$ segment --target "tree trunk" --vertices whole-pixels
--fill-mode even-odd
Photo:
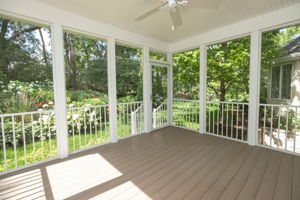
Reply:
[[[77,67],[76,63],[75,46],[75,41],[74,37],[69,35],[69,36],[66,37],[67,49],[66,51],[68,64],[70,69],[71,87],[72,89],[76,90],[78,89],[77,78]]]
[[[42,28],[37,29],[39,30],[39,32],[41,39],[42,45],[43,57],[45,65],[48,67],[50,66],[50,63],[47,55],[46,46],[43,35],[41,29]]]

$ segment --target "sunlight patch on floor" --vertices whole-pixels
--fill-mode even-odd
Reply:
[[[132,196],[132,194],[138,194],[139,199],[141,200],[146,199],[150,199],[148,195],[147,195],[137,186],[132,182],[130,181],[128,181],[124,183],[107,191],[92,198],[89,200],[109,200],[107,199],[119,200],[130,199]],[[129,188],[130,190],[130,194],[123,191]]]
[[[122,174],[104,158],[98,154],[92,154],[60,163],[49,166],[46,168],[48,175],[52,191],[55,199],[63,199],[74,195],[115,178],[121,176]]]
[[[19,199],[46,199],[45,194],[42,177],[41,171],[38,169],[34,170],[32,170],[28,172],[22,173],[21,173],[17,175],[2,179],[0,179],[0,199],[6,200]]]

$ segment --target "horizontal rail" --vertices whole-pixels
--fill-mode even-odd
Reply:
[[[0,118],[3,117],[7,117],[20,116],[25,115],[38,114],[51,113],[56,111],[53,110],[41,110],[37,111],[25,112],[17,113],[1,114],[0,113]]]
[[[243,105],[247,105],[250,103],[244,102],[232,102],[218,101],[207,101],[207,103],[223,104],[234,104]]]
[[[67,111],[74,110],[80,110],[94,108],[104,107],[108,107],[108,104],[104,104],[106,105],[99,105],[91,106],[77,107],[73,107],[67,108]]]

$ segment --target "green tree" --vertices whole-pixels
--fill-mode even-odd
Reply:
[[[183,52],[178,53],[173,56],[173,85],[174,95],[181,95],[183,94],[192,99],[197,99],[199,98],[198,93],[199,95],[199,68],[200,50],[198,49],[193,49],[195,50],[191,50]]]
[[[208,46],[207,51],[207,77],[208,99],[210,100],[229,101],[227,100],[243,101],[247,101],[248,97],[249,87],[248,89],[249,74],[250,52],[250,37],[246,37],[239,39],[230,41],[219,44]]]

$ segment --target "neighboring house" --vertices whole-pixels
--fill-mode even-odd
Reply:
[[[282,48],[287,52],[286,56],[278,58],[276,61],[275,65],[271,66],[269,71],[270,83],[268,89],[268,97],[267,102],[270,104],[275,104],[296,105],[300,105],[300,35],[297,38]]]

